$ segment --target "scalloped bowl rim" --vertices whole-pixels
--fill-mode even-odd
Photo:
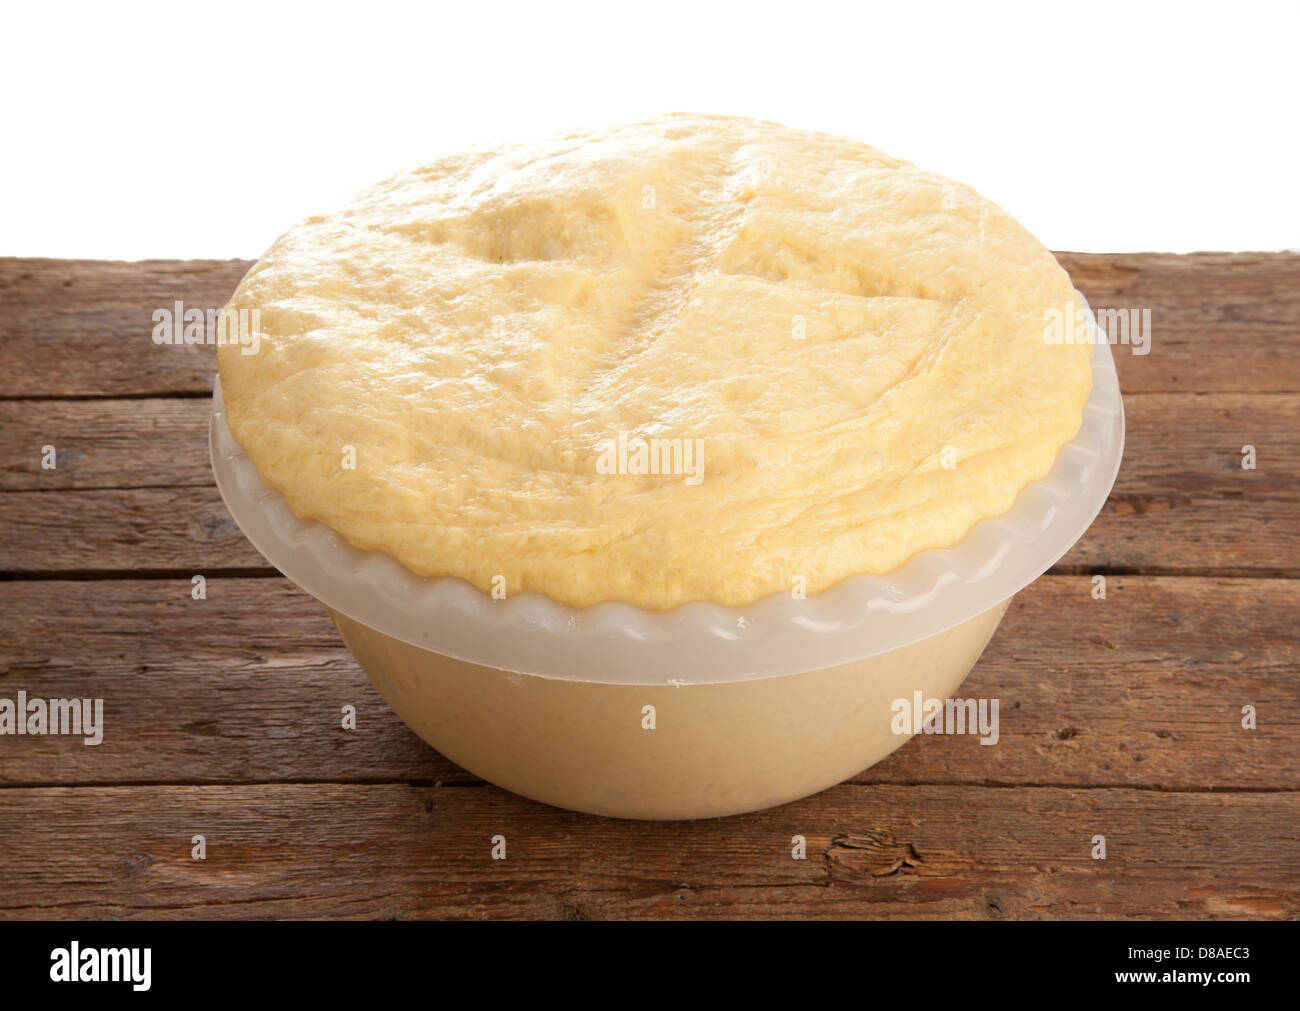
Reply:
[[[219,376],[214,382],[209,438],[213,469],[224,502],[248,540],[286,577],[333,610],[389,636],[451,658],[519,674],[606,684],[713,684],[789,675],[858,661],[934,636],[1000,604],[1047,571],[1084,533],[1104,505],[1118,473],[1124,442],[1123,406],[1111,347],[1086,309],[1093,336],[1093,384],[1078,435],[1060,450],[1048,477],[1024,487],[1008,512],[976,523],[953,547],[922,551],[886,575],[856,575],[803,600],[781,591],[739,608],[700,600],[658,612],[615,601],[577,609],[532,592],[498,600],[458,577],[419,577],[386,553],[360,550],[327,525],[298,519],[279,492],[269,489],[228,429]]]

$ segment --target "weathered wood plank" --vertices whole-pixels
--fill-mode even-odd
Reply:
[[[8,533],[0,547],[0,571],[15,573],[66,572],[113,572],[129,570],[205,572],[214,569],[267,569],[267,563],[242,534],[225,507],[215,486],[192,488],[141,488],[121,490],[28,492],[0,495],[0,524]]]
[[[327,785],[0,789],[0,916],[15,918],[347,917],[356,918],[962,918],[1288,918],[1300,913],[1296,852],[1300,793],[1213,795],[1111,789],[843,786],[773,811],[707,823],[631,823],[585,817],[527,802],[493,788]],[[191,859],[192,837],[206,837],[206,860]],[[491,859],[492,837],[505,836],[506,860]],[[1090,856],[1094,835],[1106,836],[1106,860]],[[792,838],[806,837],[807,859],[792,859]]]
[[[1300,575],[1300,397],[1290,394],[1251,395],[1229,394],[1185,395],[1153,394],[1126,397],[1126,451],[1117,481],[1105,508],[1081,541],[1062,559],[1062,568],[1074,570],[1103,567],[1160,572],[1194,571],[1207,572],[1253,571]],[[1255,469],[1243,469],[1246,446],[1255,448]]]
[[[0,696],[104,698],[107,724],[103,743],[92,748],[71,737],[0,737],[0,784],[248,782],[475,781],[423,744],[397,719],[359,671],[316,601],[277,579],[210,579],[207,600],[192,600],[188,580],[0,582]],[[1048,576],[1020,594],[961,695],[1000,700],[999,742],[987,747],[971,736],[922,736],[856,779],[861,783],[936,783],[1146,786],[1181,790],[1294,789],[1300,782],[1300,652],[1293,621],[1300,608],[1300,582],[1284,580],[1110,577],[1105,600],[1093,600],[1088,577]],[[360,719],[355,733],[340,729],[340,706],[356,704]],[[1241,706],[1256,706],[1258,730],[1241,729]]]
[[[0,258],[0,397],[158,395],[208,392],[214,367],[212,346],[166,347],[152,344],[152,312],[178,301],[202,310],[222,306],[252,261],[150,261],[136,262]],[[1152,353],[1139,357],[1117,348],[1122,382],[1127,391],[1226,392],[1300,391],[1300,357],[1294,353],[1300,326],[1300,253],[1108,254],[1059,253],[1060,260],[1095,307],[1151,309],[1153,334]]]
[[[189,579],[0,583],[0,696],[14,698],[20,688],[35,698],[104,698],[106,728],[102,745],[87,747],[76,737],[0,737],[0,784],[103,782],[215,782],[470,778],[426,746],[399,721],[357,667],[321,606],[282,578],[208,580],[205,600],[192,599]],[[357,731],[341,729],[341,706],[357,706]]]
[[[1020,597],[961,693],[1001,701],[1000,743],[982,748],[974,737],[920,737],[849,784],[774,811],[704,825],[619,823],[556,811],[481,784],[415,739],[369,686],[316,603],[278,578],[210,578],[206,602],[190,599],[189,573],[267,569],[227,516],[207,472],[206,426],[213,348],[154,346],[150,313],[179,299],[202,310],[224,303],[249,261],[115,263],[0,259],[0,398],[193,396],[194,400],[40,400],[0,405],[0,570],[31,575],[154,574],[171,578],[0,581],[0,696],[104,697],[106,742],[90,749],[73,738],[0,738],[0,917],[368,916],[743,917],[1300,917],[1300,768],[1295,579],[1109,576],[1106,601],[1092,600],[1088,576],[1046,576]],[[1300,254],[1094,255],[1058,254],[1095,307],[1152,309],[1152,354],[1116,350],[1128,411],[1129,449],[1112,501],[1058,571],[1300,574],[1300,354]],[[338,707],[350,701],[361,711],[357,732],[341,731]],[[193,832],[209,836],[209,860],[188,859]],[[510,860],[489,860],[489,838],[506,833]],[[808,861],[788,857],[793,834],[808,837]],[[40,470],[42,445],[59,447],[59,468]],[[1092,861],[1089,839],[1107,835],[1108,860]],[[1240,709],[1256,706],[1260,728],[1242,730]],[[1245,444],[1257,447],[1257,470],[1240,468]]]
[[[205,345],[154,345],[152,312],[182,301],[186,308],[221,308],[250,265],[249,261],[186,260],[154,260],[138,262],[0,258],[0,397],[125,395],[195,393],[211,390],[215,348]]]
[[[207,399],[150,399],[132,400],[0,401],[0,491],[202,486],[214,484],[207,444],[210,403]],[[54,467],[46,467],[46,446],[54,447]]]
[[[1124,392],[1296,392],[1300,387],[1300,253],[1095,254],[1061,253],[1055,254],[1094,308],[1150,309],[1153,338],[1149,355],[1133,355],[1130,348],[1116,347],[1114,351]]]

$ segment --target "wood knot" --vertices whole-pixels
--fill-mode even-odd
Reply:
[[[862,855],[865,872],[874,877],[883,877],[920,868],[925,863],[912,844],[898,841],[883,832],[869,831],[861,834],[841,835],[832,838],[830,847],[855,851]]]

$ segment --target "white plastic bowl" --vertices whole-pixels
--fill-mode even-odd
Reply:
[[[885,757],[911,737],[892,728],[894,699],[950,698],[980,655],[1015,593],[1041,575],[1081,537],[1104,504],[1117,474],[1125,439],[1122,401],[1110,348],[1094,323],[1093,387],[1079,433],[1059,454],[1049,477],[1024,489],[1008,513],[979,523],[953,548],[921,553],[887,576],[857,576],[802,601],[780,593],[739,609],[700,601],[660,613],[613,602],[579,610],[531,593],[498,601],[458,578],[419,578],[386,554],[358,550],[327,526],[298,520],[280,494],[267,488],[227,428],[219,379],[214,387],[210,440],[216,482],[231,513],[254,546],[286,576],[324,604],[362,668],[400,717],[428,743],[468,771],[524,796],[584,812],[630,818],[704,818],[746,812],[794,800],[840,782]]]

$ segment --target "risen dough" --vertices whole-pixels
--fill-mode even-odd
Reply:
[[[1090,346],[1044,341],[1045,319],[1076,299],[1069,278],[1049,252],[1003,211],[968,188],[849,140],[738,118],[677,115],[523,145],[474,150],[389,179],[335,212],[310,218],[283,235],[242,281],[227,308],[259,310],[260,353],[220,347],[220,369],[231,429],[268,485],[282,492],[297,515],[326,523],[361,548],[388,552],[421,576],[458,576],[485,590],[533,591],[579,606],[614,599],[658,610],[701,598],[735,606],[800,586],[810,595],[856,573],[886,573],[923,549],[953,545],[979,520],[1005,512],[1023,486],[1046,475],[1058,450],[1076,434],[1090,386]],[[638,439],[703,450],[663,460],[675,473],[638,473]]]

